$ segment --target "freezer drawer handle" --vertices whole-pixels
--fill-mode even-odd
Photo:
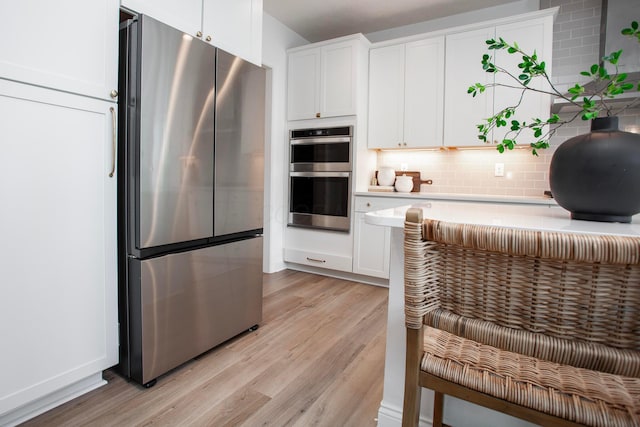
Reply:
[[[108,177],[113,177],[115,172],[116,152],[116,134],[117,130],[116,125],[116,116],[114,107],[110,107],[110,109],[112,120],[112,161],[111,170]]]
[[[315,262],[324,263],[326,262],[326,260],[310,258],[311,257],[307,257],[305,258],[309,261]]]

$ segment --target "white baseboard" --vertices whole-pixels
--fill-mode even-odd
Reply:
[[[402,409],[394,406],[395,405],[389,405],[382,401],[378,413],[378,427],[401,427],[402,423]],[[433,427],[432,419],[421,416],[419,420],[419,427]]]
[[[102,371],[94,374],[55,392],[17,408],[0,416],[0,426],[5,426],[12,427],[24,422],[90,391],[100,387],[108,383],[102,377]]]
[[[289,262],[285,262],[286,266],[288,269],[316,274],[347,280],[388,288],[389,286],[389,280],[387,279],[361,275],[352,273],[335,270],[326,269],[310,266]]]

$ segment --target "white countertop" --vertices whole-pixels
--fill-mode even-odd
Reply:
[[[366,213],[365,222],[370,224],[401,228],[404,227],[404,223],[406,211],[411,207],[421,208],[423,212],[423,217],[432,219],[458,223],[479,224],[545,231],[619,235],[620,236],[640,236],[640,214],[634,216],[629,224],[599,222],[591,221],[571,220],[569,212],[558,206],[535,206],[518,204],[438,201],[434,200],[427,202],[421,202],[396,208]]]
[[[418,192],[405,193],[397,192],[368,191],[366,192],[354,192],[355,196],[379,197],[388,198],[398,198],[424,200],[449,200],[500,203],[529,204],[548,205],[557,206],[556,200],[544,196],[536,197],[512,196],[474,194],[450,193],[440,193]]]

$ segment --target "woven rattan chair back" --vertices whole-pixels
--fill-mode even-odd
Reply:
[[[498,380],[474,388],[478,391],[554,416],[592,425],[640,425],[640,402],[640,378],[640,238],[546,232],[502,227],[447,223],[442,221],[422,220],[420,211],[409,210],[405,227],[405,312],[408,335],[407,353],[409,358],[410,347],[421,346],[418,364],[423,364],[419,378],[452,378],[460,374],[445,366],[453,365],[473,373],[474,358],[460,353],[466,345],[497,358],[518,357],[518,363],[544,363],[554,370],[554,378],[527,378],[534,386],[542,388],[556,387],[571,389],[570,377],[562,378],[561,369],[568,369],[565,375],[605,375],[608,380],[630,381],[631,394],[602,403],[597,396],[581,396],[586,404],[576,408],[555,410],[551,392],[541,393],[538,400],[528,397],[510,398],[510,390],[491,393],[492,388],[506,387]],[[456,346],[460,360],[450,360],[440,354],[429,354],[434,347],[444,346],[445,338],[448,346]],[[612,419],[603,418],[598,408],[609,404],[620,409]],[[405,392],[405,410],[408,396],[411,406],[417,400],[413,392]],[[567,396],[557,404],[564,405],[573,398]],[[466,378],[461,382],[478,383],[478,379]],[[484,369],[477,369],[477,375],[487,375]],[[514,415],[526,418],[516,407]],[[423,350],[423,326],[427,337]],[[506,360],[493,360],[497,367]],[[599,417],[607,422],[589,422]],[[522,373],[515,372],[508,383]],[[523,394],[514,387],[513,394]]]

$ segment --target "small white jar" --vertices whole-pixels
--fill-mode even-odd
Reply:
[[[394,185],[394,182],[396,178],[395,170],[390,167],[382,167],[378,170],[377,179],[379,186],[390,186]]]
[[[413,188],[413,177],[411,176],[403,175],[401,176],[397,176],[395,180],[395,187],[396,191],[400,192],[407,193],[411,192]]]

